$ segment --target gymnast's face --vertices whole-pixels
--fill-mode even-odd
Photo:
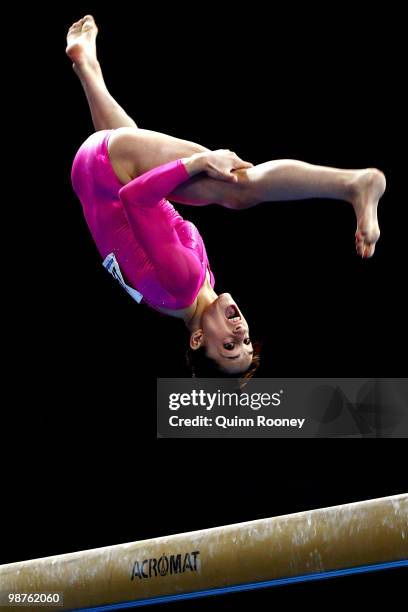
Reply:
[[[201,319],[202,334],[199,338],[198,346],[192,343],[192,348],[205,347],[207,356],[215,361],[222,371],[232,374],[243,373],[248,369],[252,361],[253,349],[249,334],[248,324],[229,293],[222,294],[204,310]]]

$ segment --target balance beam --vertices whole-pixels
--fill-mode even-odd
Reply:
[[[408,566],[408,494],[394,496],[186,533],[15,563],[0,566],[0,589],[4,600],[5,593],[63,593],[64,605],[53,610],[114,610],[129,607],[269,586],[403,566]],[[38,605],[24,610],[38,610]]]

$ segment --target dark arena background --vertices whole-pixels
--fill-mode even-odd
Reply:
[[[406,172],[399,148],[405,123],[402,88],[400,17],[371,9],[362,15],[346,5],[284,9],[278,4],[249,4],[246,8],[220,3],[157,5],[65,2],[55,14],[39,8],[37,34],[42,55],[25,96],[36,106],[34,138],[38,148],[30,157],[28,173],[38,172],[35,184],[20,176],[19,189],[28,197],[24,210],[24,248],[13,268],[21,272],[18,322],[9,360],[13,402],[3,416],[3,496],[0,564],[407,492],[408,484],[402,440],[338,441],[229,440],[216,443],[156,440],[155,390],[157,377],[188,377],[184,359],[187,337],[182,323],[137,305],[104,270],[70,183],[71,163],[77,149],[93,130],[83,91],[64,53],[66,32],[73,21],[91,12],[99,26],[98,51],[108,89],[140,126],[198,142],[211,149],[228,148],[255,164],[271,159],[288,158],[343,168],[379,167],[387,176],[387,190],[378,208],[381,236],[374,257],[366,262],[356,255],[354,245],[355,219],[351,205],[332,200],[264,203],[255,208],[237,213],[214,205],[202,208],[176,205],[181,214],[195,223],[204,238],[219,292],[228,291],[237,299],[250,325],[252,337],[264,341],[260,377],[406,376],[406,359],[401,359],[401,347],[406,347],[406,303],[403,296],[406,283]],[[327,609],[327,605],[373,604],[383,592],[392,601],[408,573],[402,569],[160,606],[164,610],[234,610],[240,606],[263,610],[285,605]],[[21,223],[22,206],[10,211],[14,224]]]

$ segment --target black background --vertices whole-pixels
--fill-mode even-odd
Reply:
[[[147,8],[131,3],[105,8],[99,3],[65,3],[56,14],[32,12],[38,20],[28,38],[37,64],[19,74],[21,79],[31,77],[32,86],[24,90],[23,102],[32,108],[31,143],[25,173],[18,178],[19,205],[8,209],[25,247],[13,261],[18,281],[16,300],[18,324],[12,327],[14,341],[9,351],[11,400],[3,419],[5,505],[0,563],[13,561],[197,529],[407,491],[403,441],[229,441],[212,442],[155,440],[155,385],[157,376],[182,376],[185,336],[181,323],[137,306],[103,269],[70,185],[70,166],[76,150],[93,129],[84,96],[64,52],[65,33],[72,21],[92,12],[100,26],[99,55],[109,89],[140,126],[199,142],[212,149],[228,147],[253,163],[288,157],[320,164],[352,168],[374,166],[383,169],[389,182],[379,213],[382,235],[373,260],[361,261],[354,253],[355,218],[351,207],[342,202],[319,200],[291,203],[266,203],[240,214],[214,206],[199,208],[178,206],[180,213],[197,224],[204,238],[219,292],[230,291],[245,312],[254,336],[264,340],[262,376],[404,376],[399,347],[404,346],[405,309],[403,291],[406,262],[404,170],[398,149],[404,127],[402,92],[400,16],[371,10],[360,15],[345,4],[323,10],[258,4],[242,8],[212,3]],[[373,603],[382,589],[397,589],[402,574],[398,571],[195,602],[196,609],[232,609],[241,603],[261,609],[278,604],[346,604],[354,589]],[[168,609],[191,609],[187,602]]]

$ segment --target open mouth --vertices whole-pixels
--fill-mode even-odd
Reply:
[[[227,319],[233,322],[241,321],[241,317],[239,316],[239,312],[236,306],[235,305],[231,305],[227,307],[225,311],[225,315]]]

